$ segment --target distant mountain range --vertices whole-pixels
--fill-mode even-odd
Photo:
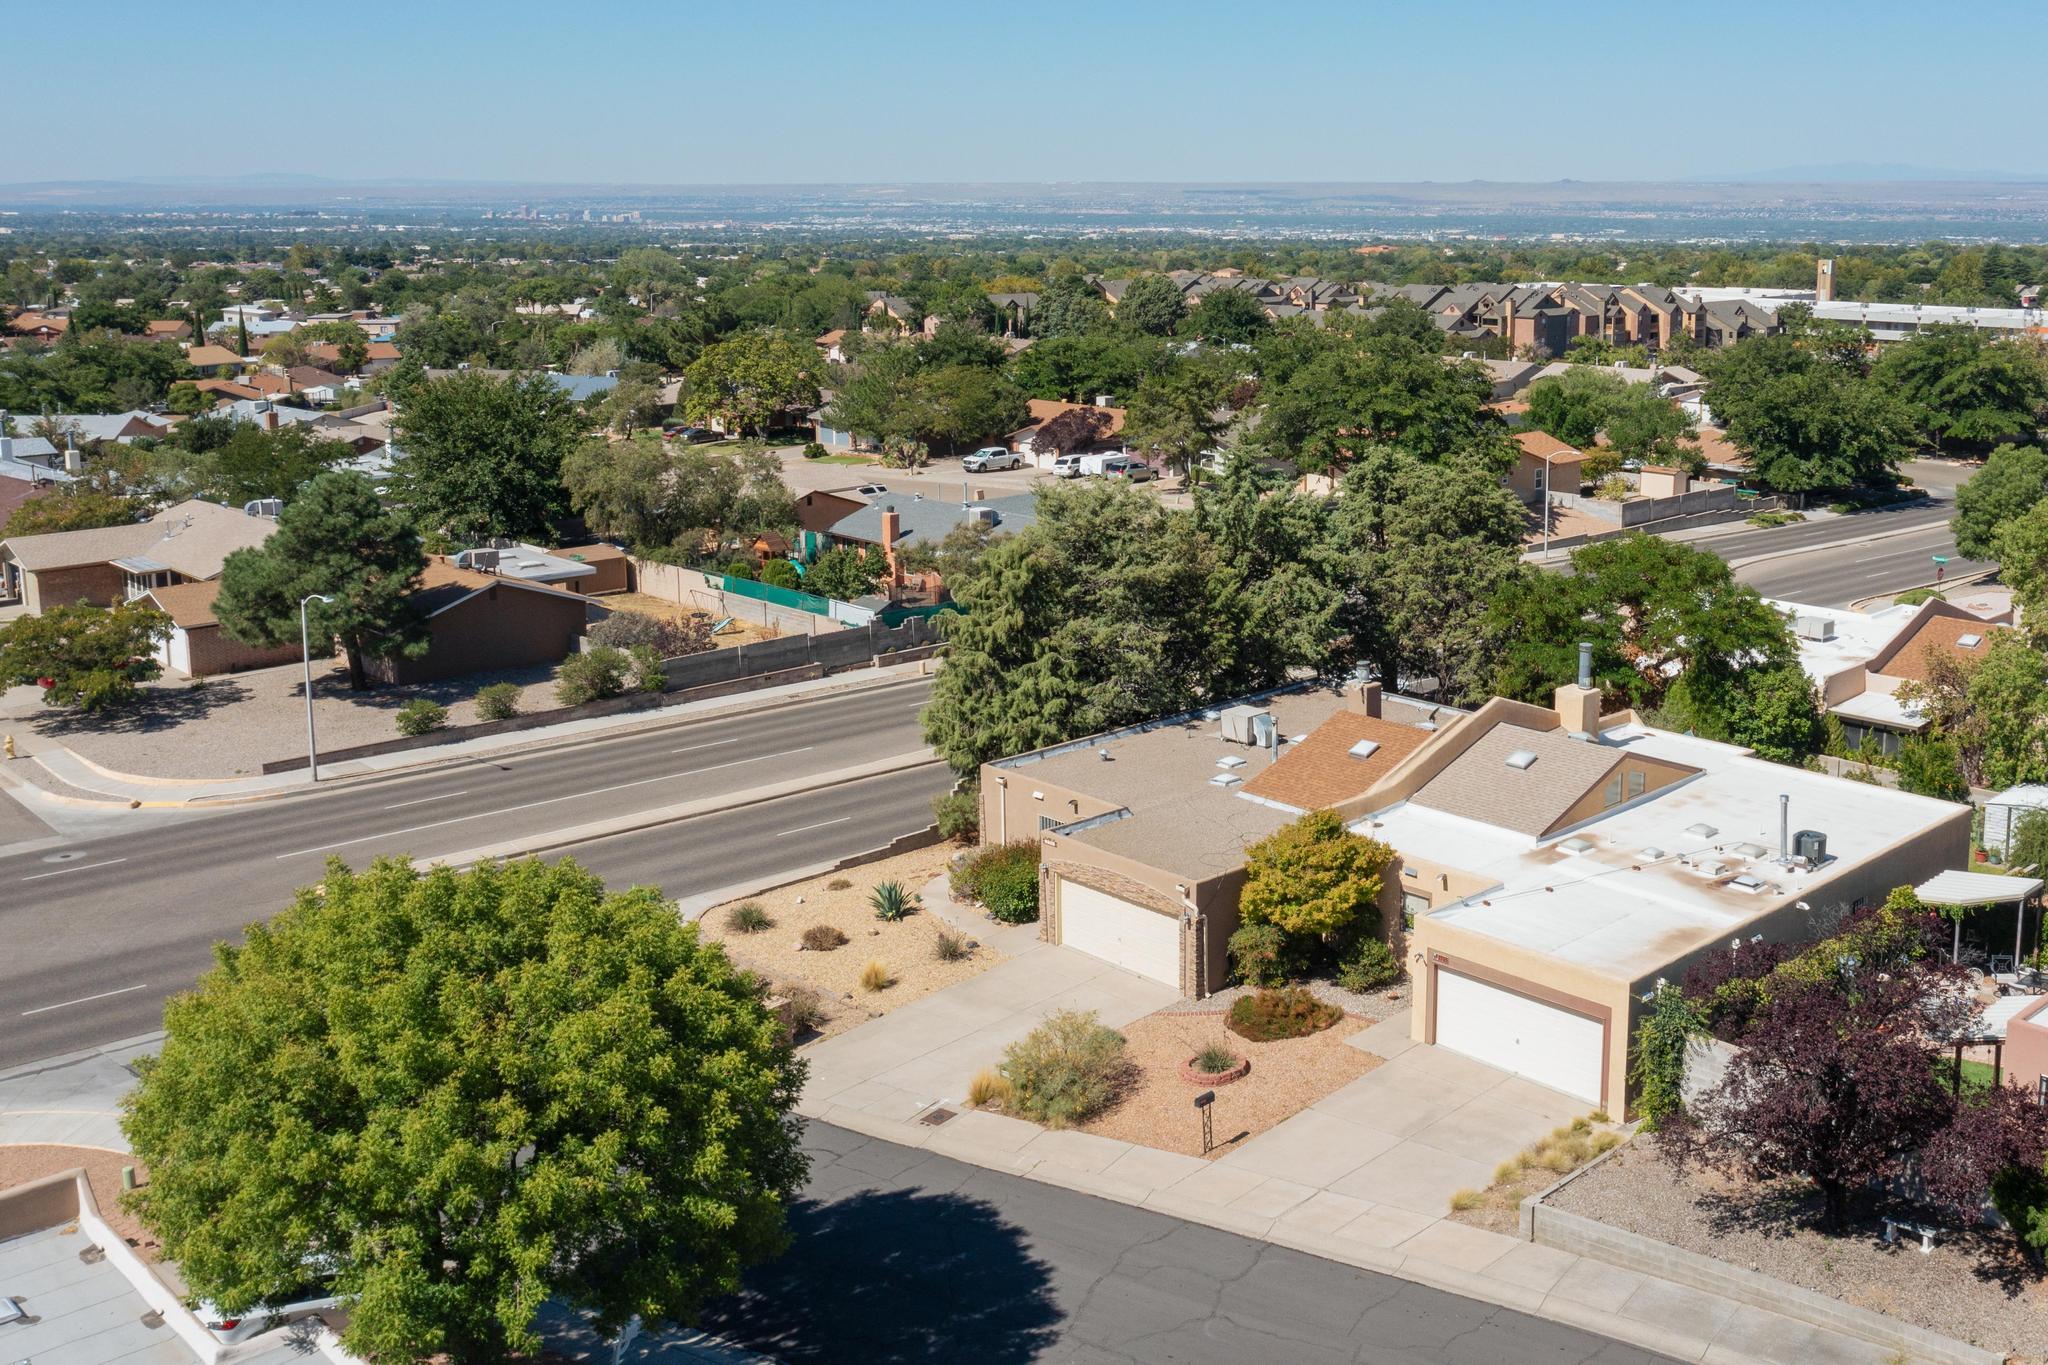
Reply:
[[[1899,163],[1829,163],[1786,167],[1737,174],[1704,176],[1697,179],[1710,183],[1737,184],[1828,183],[1888,184],[1961,182],[1966,183],[2048,183],[2048,173],[1977,170],[1970,171]]]

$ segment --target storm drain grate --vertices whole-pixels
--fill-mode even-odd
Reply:
[[[957,1116],[955,1111],[942,1107],[935,1107],[922,1114],[918,1121],[927,1126],[940,1126]]]
[[[165,1321],[165,1316],[161,1310],[152,1310],[139,1318],[141,1326],[152,1330],[163,1327]]]

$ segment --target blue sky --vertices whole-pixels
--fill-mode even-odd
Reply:
[[[46,56],[62,77],[13,102],[0,133],[0,182],[290,171],[331,176],[685,184],[891,181],[1664,179],[1844,162],[2048,173],[2036,82],[2021,74],[2048,42],[2048,5],[1985,0],[1960,5],[1733,0],[1611,3],[1211,3],[1201,0],[1058,3],[899,0],[697,4],[626,0],[197,5],[185,0],[13,0],[0,14],[0,33],[18,57]]]

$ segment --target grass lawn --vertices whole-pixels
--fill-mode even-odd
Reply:
[[[1990,1089],[1999,1083],[1999,1073],[1991,1064],[1966,1058],[1962,1063],[1962,1087],[1965,1092],[1975,1092]],[[1943,1078],[1952,1082],[1954,1061],[1952,1057],[1942,1063]]]
[[[865,457],[850,455],[829,455],[806,461],[806,463],[829,465],[872,465],[875,461]]]

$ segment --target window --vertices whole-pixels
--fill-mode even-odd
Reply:
[[[1643,794],[1646,784],[1646,774],[1640,770],[1631,770],[1626,773],[1627,781],[1627,794],[1630,800]]]
[[[1411,892],[1404,892],[1402,900],[1402,907],[1404,926],[1412,929],[1416,917],[1429,911],[1432,903],[1427,895]]]
[[[2039,1077],[2037,1088],[2037,1103],[2048,1108],[2048,1073]]]
[[[1617,774],[1605,784],[1603,791],[1603,807],[1612,807],[1619,804],[1622,799],[1623,787],[1623,778],[1621,774]]]

